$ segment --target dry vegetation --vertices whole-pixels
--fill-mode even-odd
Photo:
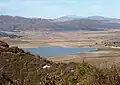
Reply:
[[[117,62],[119,62],[119,55],[115,55],[116,57],[100,58],[85,58],[86,60],[82,62],[82,58],[81,59],[79,55],[76,59],[73,54],[72,57],[68,57],[71,59],[65,60],[70,62],[68,63],[58,63],[52,62],[53,59],[48,60],[39,56],[40,55],[34,55],[28,52],[25,52],[17,47],[3,48],[0,47],[0,85],[120,85],[120,68],[118,63],[116,63]],[[23,37],[16,39],[4,38],[9,44],[13,46],[26,47],[38,47],[43,45],[52,46],[69,46],[84,47],[82,46],[88,47],[103,47],[105,46],[104,41],[109,43],[109,40],[116,39],[116,37],[120,36],[120,32],[116,32],[100,32],[94,33],[96,32],[86,33],[75,32],[73,33],[69,32],[65,33],[59,33],[61,32],[51,34],[41,33],[40,35],[39,31],[37,34],[36,32],[31,35],[31,32],[18,34],[18,35],[22,35]],[[111,64],[108,66],[106,66],[106,63],[103,63],[101,68],[96,66],[95,67],[96,61],[98,65],[99,64],[98,62],[104,61],[108,61],[112,62],[117,61],[115,62],[116,65]],[[115,54],[119,54],[119,50],[115,51],[111,50],[108,52],[112,53],[109,55]],[[52,67],[44,69],[43,66],[45,65],[49,65]],[[70,60],[79,61],[81,61],[81,63],[79,62],[75,63],[71,63]],[[83,55],[81,56],[86,56],[86,54],[81,54]],[[89,57],[92,57],[89,55],[88,53]],[[60,57],[56,59],[60,59]],[[64,56],[62,59],[65,58]],[[72,59],[70,58],[74,58],[75,59]]]
[[[80,31],[72,32],[29,32],[31,31],[27,32],[26,31],[24,32],[13,32],[10,34],[14,34],[20,36],[21,36],[23,37],[13,39],[9,38],[0,38],[6,41],[12,46],[17,46],[23,48],[31,48],[43,46],[61,46],[65,47],[63,46],[74,47],[105,47],[106,44],[104,43],[107,42],[112,41],[113,42],[117,40],[119,42],[120,33],[119,29],[118,31],[113,30],[111,31],[103,31],[99,32],[101,31],[87,32],[78,32]]]
[[[23,50],[16,47],[6,48],[0,47],[0,85],[120,85],[120,67],[116,66],[112,66],[108,68],[109,67],[103,68],[98,68],[89,64],[84,62],[80,63],[54,63],[43,58],[42,58],[38,55],[34,55],[27,52],[24,52]],[[45,65],[49,65],[52,67],[44,69],[43,66]]]

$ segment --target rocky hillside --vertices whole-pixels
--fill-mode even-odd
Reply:
[[[65,82],[64,79],[68,79],[67,78],[69,74],[65,75],[67,73],[71,70],[74,69],[76,64],[72,63],[74,64],[56,64],[52,62],[45,59],[46,58],[42,58],[38,55],[35,55],[31,54],[28,52],[23,52],[25,51],[16,47],[9,47],[9,45],[3,41],[1,41],[0,46],[0,85],[58,85],[58,83],[63,82]]]
[[[16,47],[9,47],[9,45],[3,41],[1,41],[0,44],[0,85],[120,85],[120,71],[119,69],[120,67],[118,68],[114,66],[107,68],[103,69],[92,66],[87,63],[83,62],[84,63],[56,63],[49,61],[44,58],[40,57],[39,55],[35,55],[31,54],[30,53]]]
[[[77,31],[81,30],[88,31],[97,31],[107,29],[120,29],[120,22],[119,24],[120,20],[118,19],[109,18],[97,17],[93,17],[83,18],[68,20],[70,19],[66,20],[62,20],[62,21],[54,19],[52,20],[48,19],[36,18],[27,18],[15,16],[16,17],[11,16],[7,16],[1,15],[0,18],[0,31]]]

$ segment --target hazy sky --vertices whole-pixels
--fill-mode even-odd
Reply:
[[[90,16],[99,15],[109,17],[113,17],[120,18],[120,0],[0,0],[0,15],[10,15],[17,16],[34,17],[50,18],[54,18],[66,15],[71,15],[86,16]]]

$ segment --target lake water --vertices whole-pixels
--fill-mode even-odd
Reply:
[[[85,52],[94,51],[98,49],[94,48],[86,48],[72,47],[41,47],[39,48],[25,48],[24,50],[28,52],[30,52],[34,54],[39,54],[41,56],[61,56],[68,55],[79,54]]]

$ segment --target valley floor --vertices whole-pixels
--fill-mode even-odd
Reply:
[[[11,34],[14,34],[19,35],[24,37],[14,39],[6,38],[1,38],[1,40],[5,40],[6,42],[12,46],[18,46],[20,48],[37,48],[41,46],[53,46],[70,47],[87,47],[104,48],[95,52],[85,53],[83,53],[79,55],[70,55],[55,57],[50,57],[46,59],[56,62],[80,62],[85,61],[93,64],[95,63],[99,63],[110,62],[114,63],[115,62],[119,63],[120,61],[119,52],[119,48],[117,51],[116,48],[112,49],[105,46],[104,42],[109,41],[120,40],[120,31],[118,30],[110,31],[103,31],[85,32],[16,32],[12,33],[11,31]],[[105,56],[102,56],[103,55]]]
[[[34,48],[42,46],[54,46],[71,47],[105,47],[104,43],[102,42],[106,41],[113,40],[113,39],[120,40],[120,39],[118,39],[120,36],[120,32],[119,30],[115,31],[117,30],[113,31],[102,31],[86,32],[78,32],[80,31],[76,32],[15,32],[11,33],[14,34],[19,35],[24,37],[14,39],[6,38],[2,38],[6,41],[12,46],[17,46],[21,48]]]

